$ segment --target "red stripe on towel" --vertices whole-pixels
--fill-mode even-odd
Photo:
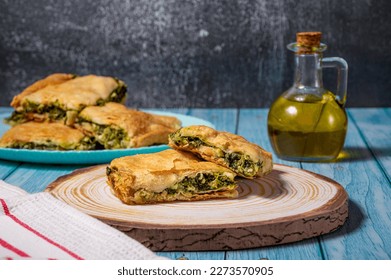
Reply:
[[[3,211],[5,214],[5,215],[9,215],[10,213],[8,207],[3,199],[0,199],[2,205]]]
[[[0,246],[1,246],[13,252],[19,256],[22,257],[31,257],[28,254],[21,250],[15,247],[4,240],[2,239],[0,239]]]
[[[71,251],[63,246],[48,238],[22,221],[17,218],[17,217],[10,213],[9,209],[4,199],[0,199],[3,209],[6,215],[12,219],[14,221],[23,227],[41,238],[65,252],[76,259],[81,260],[83,259],[75,253]]]

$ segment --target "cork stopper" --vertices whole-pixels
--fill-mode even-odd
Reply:
[[[299,53],[314,53],[320,47],[321,37],[322,32],[298,32],[296,35],[297,46],[299,47],[298,52]]]

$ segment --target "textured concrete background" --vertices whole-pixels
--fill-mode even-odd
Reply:
[[[124,80],[129,86],[128,106],[140,107],[268,107],[275,98],[292,83],[292,57],[285,45],[295,40],[296,31],[318,30],[324,32],[323,41],[330,47],[324,56],[342,56],[349,62],[348,106],[391,106],[391,23],[390,19],[391,1],[351,0],[308,1],[282,0],[269,1],[265,0],[212,1],[208,0],[127,0],[70,0],[66,1],[46,0],[0,0],[0,106],[7,106],[14,95],[33,81],[54,72],[67,72],[81,74],[91,73],[116,76]],[[336,76],[328,69],[324,84],[333,90]]]

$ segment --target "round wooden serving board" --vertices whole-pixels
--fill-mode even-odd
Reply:
[[[192,202],[180,202],[149,205],[126,205],[113,195],[106,182],[105,165],[96,166],[77,170],[70,174],[59,178],[48,186],[47,191],[59,199],[87,214],[97,218],[129,235],[154,251],[187,251],[244,249],[293,242],[331,232],[343,224],[348,216],[348,196],[342,186],[326,177],[296,168],[275,164],[272,173],[264,177],[251,180],[240,180],[239,185],[239,197],[235,199],[221,199]]]

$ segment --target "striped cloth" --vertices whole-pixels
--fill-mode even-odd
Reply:
[[[158,256],[138,242],[119,231],[81,212],[58,200],[48,193],[29,194],[17,187],[8,184],[0,180],[0,259],[78,259],[102,260],[109,259],[124,260],[128,259],[141,260],[164,259]]]

